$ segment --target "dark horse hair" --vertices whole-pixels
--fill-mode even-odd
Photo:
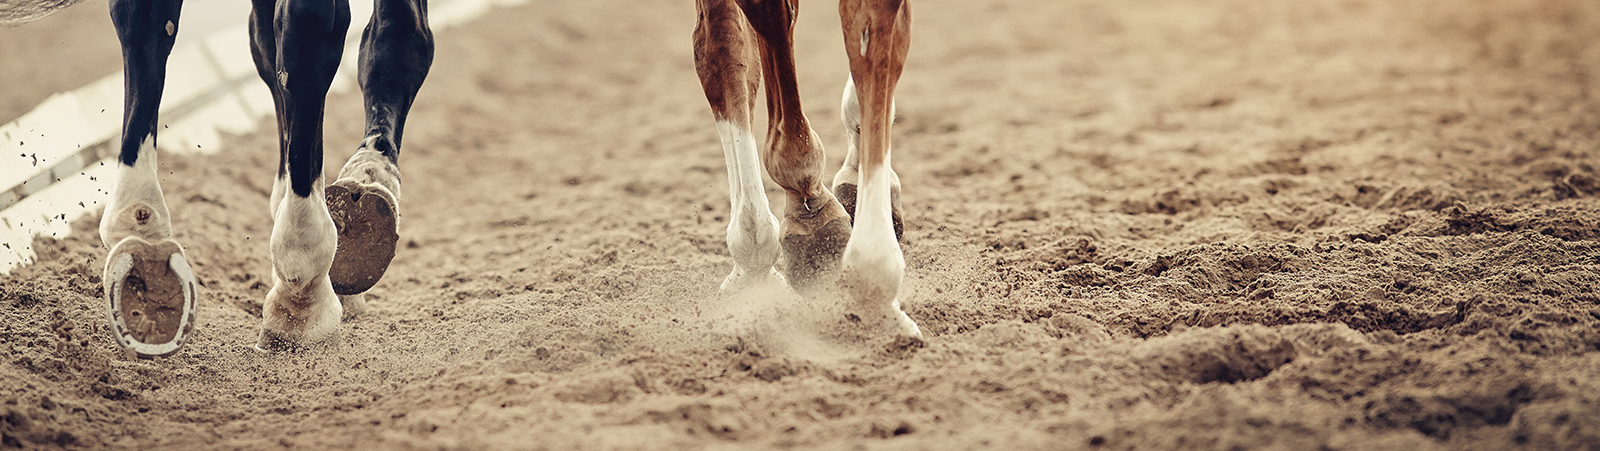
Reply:
[[[0,0],[0,25],[16,25],[40,19],[62,9],[77,3],[82,0]]]

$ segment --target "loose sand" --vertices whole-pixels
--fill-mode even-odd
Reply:
[[[974,449],[1600,449],[1600,87],[1600,4],[1589,0],[1469,1],[917,1],[911,59],[900,87],[894,163],[905,185],[906,310],[929,334],[922,342],[862,336],[824,301],[801,299],[776,288],[724,299],[716,289],[731,264],[723,240],[729,203],[719,142],[692,66],[692,2],[536,1],[439,34],[438,58],[411,118],[403,158],[402,249],[364,316],[345,322],[343,343],[330,350],[263,356],[251,350],[269,277],[267,200],[277,147],[268,124],[214,156],[162,156],[174,225],[204,285],[198,336],[175,358],[139,361],[116,350],[100,313],[101,248],[90,217],[64,240],[40,239],[40,263],[0,278],[0,448],[295,449]],[[834,5],[805,3],[796,36],[803,98],[836,168],[844,150],[836,102],[846,73]],[[67,89],[117,68],[99,58],[59,59],[16,50],[53,42],[1,39],[0,80],[32,80],[20,62],[79,65],[95,75],[50,89]],[[359,95],[331,96],[327,135],[329,173],[353,152],[361,127]],[[99,7],[80,6],[60,18],[85,17],[84,53],[116,51]],[[0,111],[23,112],[43,95],[0,88]]]

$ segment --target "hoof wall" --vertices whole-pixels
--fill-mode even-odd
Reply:
[[[836,277],[829,277],[839,269],[843,251],[850,237],[851,231],[848,217],[841,217],[832,220],[803,234],[788,229],[780,241],[786,258],[784,274],[790,285],[797,292],[808,295],[831,288]]]

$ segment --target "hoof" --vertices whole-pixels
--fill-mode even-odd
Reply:
[[[842,206],[853,222],[855,215],[858,186],[853,183],[842,183],[834,186],[834,192]],[[903,227],[898,189],[894,189],[891,193],[891,219],[897,241],[903,241]]]
[[[196,281],[181,246],[169,239],[152,243],[133,235],[122,239],[109,253],[103,279],[108,317],[112,332],[119,345],[141,357],[153,357],[169,355],[179,350],[196,326]]]
[[[338,244],[329,274],[335,293],[342,295],[355,295],[365,292],[377,283],[385,273],[395,254],[398,239],[396,198],[382,185],[357,183],[351,180],[340,180],[325,189],[329,211],[338,233]]]
[[[322,346],[335,341],[339,338],[343,308],[340,298],[333,293],[326,280],[319,280],[305,286],[296,287],[281,280],[276,280],[276,285],[269,293],[263,307],[263,321],[256,347],[260,351],[297,351]]]
[[[838,201],[829,198],[815,211],[806,211],[797,202],[791,202],[791,211],[787,214],[781,232],[781,244],[785,257],[784,274],[793,290],[804,295],[813,295],[822,290],[831,289],[835,274],[839,268],[844,249],[851,235],[850,217]]]

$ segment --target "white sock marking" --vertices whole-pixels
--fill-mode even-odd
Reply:
[[[729,283],[746,274],[756,275],[775,274],[773,267],[781,253],[778,238],[778,219],[770,212],[763,182],[759,152],[756,146],[757,141],[751,132],[728,121],[717,121],[718,132],[721,137],[728,171],[731,207],[727,238],[727,243],[737,265],[723,286],[727,289]]]
[[[876,321],[885,321],[897,327],[900,334],[910,336],[921,336],[920,328],[899,308],[898,293],[902,283],[905,267],[904,258],[893,229],[891,206],[891,184],[893,172],[889,169],[887,155],[884,163],[863,173],[859,182],[854,229],[844,251],[842,284],[847,296],[857,302],[861,314]]]
[[[288,186],[287,175],[279,175],[274,178],[272,190],[269,199],[269,216],[275,220],[277,217],[277,212]]]
[[[318,180],[309,197],[301,197],[292,193],[285,193],[276,208],[270,245],[274,269],[286,282],[300,286],[320,276],[325,277],[331,265],[337,241],[337,232],[327,209],[321,181]]]
[[[153,136],[146,136],[139,146],[138,156],[134,165],[130,166],[117,162],[117,179],[111,200],[102,214],[99,230],[103,245],[110,249],[128,235],[138,234],[150,239],[163,239],[171,236],[169,213],[160,186],[157,169],[157,155]],[[126,205],[144,203],[155,209],[144,226],[115,217]]]
[[[310,196],[302,197],[286,191],[275,208],[273,232],[270,241],[274,281],[264,306],[264,324],[305,317],[304,330],[279,330],[307,343],[323,341],[337,334],[342,313],[342,306],[332,288],[328,275],[337,245],[337,232],[326,205],[323,183],[320,179],[315,182]],[[274,318],[279,309],[290,310],[288,318]]]
[[[845,250],[844,263],[848,278],[855,279],[848,289],[857,293],[856,300],[889,302],[897,296],[902,279],[905,265],[901,249],[893,231],[887,164],[872,169],[863,175],[859,185],[854,230]]]

